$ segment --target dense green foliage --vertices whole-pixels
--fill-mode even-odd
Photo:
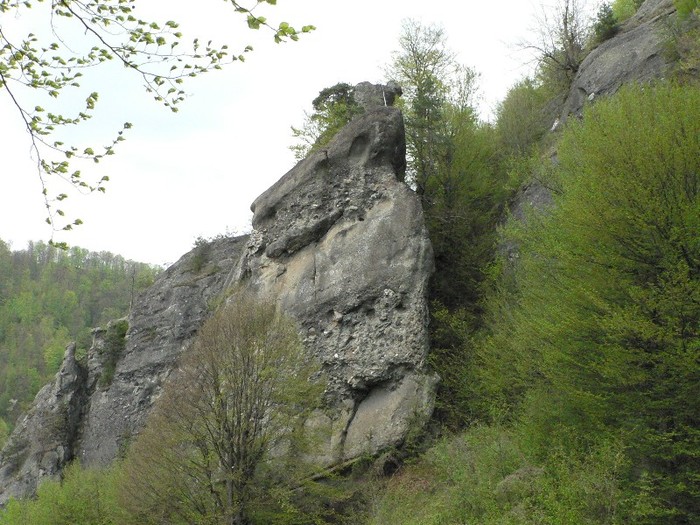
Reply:
[[[120,525],[123,515],[117,502],[117,478],[119,471],[117,467],[103,471],[82,469],[77,462],[65,469],[62,481],[54,480],[46,481],[39,487],[36,500],[21,501],[11,500],[4,512],[0,513],[0,525]]]
[[[132,262],[107,252],[95,253],[76,247],[64,252],[43,243],[30,243],[25,250],[12,251],[0,240],[0,444],[3,439],[4,431],[27,406],[37,392],[60,367],[67,342],[74,339],[84,352],[91,343],[90,330],[112,318],[121,317],[127,313],[134,295],[151,284],[158,270],[148,265]]]
[[[697,82],[698,74],[700,70],[700,2],[696,0],[673,0],[678,12],[678,17],[669,27],[666,53],[675,64],[675,73],[682,81]]]
[[[503,101],[499,103],[496,113],[496,127],[499,143],[506,154],[513,156],[526,156],[530,154],[535,146],[539,144],[542,138],[552,125],[553,116],[549,110],[550,94],[542,84],[531,78],[525,78],[510,88]]]
[[[104,342],[99,351],[102,355],[102,372],[98,382],[99,386],[104,387],[109,386],[113,379],[117,364],[125,347],[126,341],[126,335],[129,326],[127,319],[120,319],[118,320],[110,321],[107,326],[104,338]]]
[[[397,51],[386,73],[403,88],[403,96],[400,105],[405,117],[407,148],[407,179],[421,199],[435,258],[436,269],[430,285],[432,347],[431,364],[442,377],[438,405],[439,418],[444,422],[459,425],[467,408],[459,402],[463,370],[471,365],[464,342],[479,324],[481,287],[485,269],[496,252],[496,226],[510,193],[504,155],[495,128],[478,120],[475,107],[477,73],[457,62],[442,29],[409,20],[404,22]]]
[[[303,479],[311,473],[304,469],[303,454],[308,453],[305,419],[319,405],[323,384],[314,378],[319,373],[319,366],[303,352],[296,326],[278,312],[277,304],[259,301],[240,293],[235,295],[202,326],[192,347],[181,359],[176,379],[168,384],[145,428],[131,447],[124,463],[123,504],[132,516],[132,523],[153,524],[225,523],[232,525],[277,522],[294,515],[291,489],[304,486]]]
[[[553,445],[546,457],[535,465],[531,461],[526,439],[511,429],[495,425],[474,427],[461,435],[444,438],[417,461],[407,465],[389,483],[385,496],[378,502],[371,524],[430,525],[472,523],[482,525],[601,524],[614,522],[619,491],[615,476],[624,465],[624,457],[614,444],[603,445],[577,456]]]
[[[700,9],[700,2],[697,0],[674,0],[674,4],[678,12],[678,15],[682,18],[686,18],[695,12]]]
[[[617,21],[621,23],[633,16],[645,0],[614,0],[611,5],[611,9]]]
[[[36,499],[10,500],[7,506],[0,511],[0,525],[146,525],[150,523],[161,525],[182,523],[157,515],[164,507],[156,507],[145,513],[137,510],[129,495],[133,490],[129,485],[130,481],[128,468],[119,461],[104,469],[84,469],[76,462],[65,469],[61,480],[47,480],[41,483]],[[330,474],[318,481],[307,479],[290,489],[278,482],[289,474],[280,470],[268,485],[260,487],[267,497],[256,496],[256,504],[252,510],[251,524],[268,525],[307,525],[312,524],[357,525],[368,520],[369,501],[374,495],[370,492],[380,486],[373,477],[353,475],[343,478]],[[184,522],[190,525],[218,525],[225,522],[200,516]]]
[[[318,150],[330,142],[337,132],[355,116],[361,113],[362,109],[354,100],[354,87],[346,83],[339,83],[333,86],[323,89],[312,103],[313,113],[305,113],[305,121],[300,128],[292,126],[292,135],[300,141],[290,147],[298,161],[303,159],[310,153]]]
[[[471,408],[481,420],[495,422],[490,430],[471,429],[461,438],[469,444],[446,452],[452,441],[440,445],[415,468],[435,470],[429,479],[445,480],[432,508],[426,500],[415,504],[430,517],[416,523],[472,522],[487,523],[694,523],[700,520],[700,418],[700,200],[700,91],[693,87],[663,86],[629,87],[588,109],[582,121],[569,123],[559,146],[559,163],[554,173],[561,190],[549,212],[530,216],[526,224],[512,222],[504,235],[519,246],[517,262],[499,265],[487,308],[486,327],[478,338],[472,372],[462,380]],[[499,500],[498,486],[528,472],[535,476],[520,493]],[[416,502],[417,496],[398,483],[383,504],[385,513],[397,505],[392,500]],[[462,471],[477,472],[474,484],[457,479]],[[493,447],[499,447],[500,456],[493,460]]]

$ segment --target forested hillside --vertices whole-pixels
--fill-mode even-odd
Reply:
[[[65,252],[42,242],[28,244],[25,249],[12,251],[8,245],[0,240],[0,444],[4,441],[16,418],[27,408],[37,392],[58,371],[68,341],[76,341],[80,350],[85,351],[91,344],[91,329],[127,314],[133,295],[152,283],[159,269],[145,264],[126,261],[123,257],[107,252],[94,253],[76,246]]]
[[[2,525],[75,523],[134,524],[188,523],[279,524],[333,523],[390,525],[487,524],[700,524],[700,287],[700,5],[697,0],[619,0],[602,5],[594,20],[585,24],[574,0],[562,0],[534,47],[539,53],[535,72],[512,86],[490,123],[480,120],[475,109],[478,73],[458,62],[441,28],[406,21],[396,51],[385,71],[404,89],[399,103],[406,123],[407,182],[420,198],[435,255],[436,270],[430,286],[431,368],[441,376],[434,417],[427,429],[416,428],[399,448],[295,478],[306,452],[291,439],[287,452],[232,475],[249,458],[226,452],[232,466],[209,452],[211,433],[182,449],[182,434],[215,428],[229,433],[217,442],[229,445],[242,437],[215,417],[227,413],[226,381],[209,381],[220,389],[201,423],[194,424],[179,403],[169,402],[123,459],[104,470],[86,470],[71,464],[62,481],[45,481],[34,501],[11,501],[0,518]],[[634,15],[645,6],[660,6],[667,17],[662,45],[668,70],[658,70],[655,79],[615,86],[609,94],[588,96],[577,114],[561,114],[585,58],[627,28],[637,28]],[[77,273],[4,249],[3,260],[27,260],[21,274],[32,291],[2,303],[3,319],[13,313],[0,335],[20,333],[46,341],[30,364],[38,386],[56,364],[72,326],[64,305],[39,315],[32,301],[50,304],[52,282],[72,274],[71,288],[55,292],[90,304]],[[300,156],[323,147],[357,112],[352,85],[341,83],[321,90],[305,123],[294,131]],[[118,304],[128,306],[133,275],[152,276],[150,268],[124,268],[120,274],[128,284]],[[181,450],[195,451],[204,475],[183,474]],[[160,420],[175,415],[183,429],[162,439]],[[96,307],[90,311],[92,325],[121,313]],[[171,468],[160,475],[151,467],[160,457]],[[261,369],[245,378],[270,377],[275,371]],[[74,253],[53,253],[50,259],[70,260]],[[308,437],[302,424],[292,430],[297,437]],[[36,276],[51,275],[31,286],[32,265]],[[134,480],[148,479],[148,490],[141,490]],[[89,324],[75,328],[78,340]]]
[[[664,81],[622,87],[616,94],[586,104],[581,119],[572,118],[557,132],[548,132],[571,79],[591,48],[616,34],[642,3],[617,1],[600,9],[597,22],[581,41],[556,32],[567,45],[542,55],[538,73],[514,86],[500,106],[495,128],[503,149],[511,150],[511,175],[525,184],[510,206],[512,213],[499,228],[493,262],[481,267],[486,276],[479,290],[476,327],[456,309],[433,310],[433,329],[449,343],[449,362],[437,354],[437,365],[453,394],[443,401],[466,430],[445,435],[419,459],[395,475],[376,508],[372,523],[584,524],[589,523],[688,524],[700,521],[700,389],[700,141],[700,91],[697,84],[698,2],[675,1],[679,14],[664,44],[675,63]]]

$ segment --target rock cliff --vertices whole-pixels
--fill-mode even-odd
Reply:
[[[673,64],[664,48],[676,10],[672,0],[646,0],[632,17],[624,23],[617,34],[591,51],[581,64],[563,103],[560,116],[552,127],[552,131],[558,131],[568,118],[581,117],[585,106],[604,96],[614,94],[622,85],[635,82],[647,82],[662,78],[669,72]],[[536,178],[523,185],[514,199],[510,211],[517,220],[522,220],[527,212],[528,208],[543,209],[552,204],[552,190]],[[556,163],[556,152],[552,152],[552,160]]]
[[[245,246],[246,238],[222,239],[197,247],[161,275],[157,282],[136,300],[128,321],[126,337],[112,326],[94,331],[94,340],[85,360],[76,360],[74,345],[69,346],[62,365],[53,382],[42,389],[36,397],[33,408],[20,420],[8,443],[0,454],[0,505],[10,497],[32,494],[41,478],[57,476],[69,461],[78,458],[86,465],[105,465],[125,450],[130,440],[144,424],[151,405],[156,398],[165,379],[173,369],[182,350],[186,348],[223,289],[231,267],[235,265]]]
[[[95,331],[95,341],[85,360],[77,360],[71,346],[54,381],[38,394],[33,409],[23,417],[0,456],[0,504],[12,496],[32,494],[42,477],[57,475],[68,461],[78,457],[85,466],[106,465],[120,455],[146,422],[147,415],[182,352],[187,351],[199,327],[232,287],[241,286],[261,296],[272,296],[297,323],[306,349],[318,358],[329,379],[326,410],[316,412],[313,423],[331,426],[331,436],[314,454],[324,465],[340,462],[400,444],[411,426],[425,422],[432,412],[436,378],[426,370],[424,361],[428,348],[426,290],[432,267],[432,254],[418,198],[403,182],[405,147],[403,122],[400,111],[388,105],[399,92],[397,86],[374,86],[364,83],[356,90],[366,111],[345,127],[328,146],[303,160],[253,203],[253,232],[248,236],[220,239],[199,245],[170,268],[134,303],[125,335],[112,327]]]
[[[646,0],[632,18],[626,21],[617,35],[598,46],[584,59],[573,81],[561,115],[564,120],[571,114],[580,116],[584,105],[595,98],[615,93],[623,84],[650,81],[664,76],[671,65],[670,59],[664,51],[664,42],[668,37],[669,19],[676,12],[672,0]]]

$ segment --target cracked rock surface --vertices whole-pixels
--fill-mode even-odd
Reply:
[[[424,369],[428,344],[426,291],[432,268],[432,252],[418,198],[403,182],[405,163],[405,140],[402,116],[398,108],[378,106],[369,109],[344,128],[328,147],[309,156],[253,202],[253,233],[235,278],[262,296],[274,296],[300,325],[306,348],[319,359],[329,379],[328,396],[329,410],[318,418],[330,420],[334,432],[321,456],[328,462],[346,460],[399,444],[411,426],[425,421],[432,412],[436,378]]]
[[[69,460],[79,458],[84,466],[105,466],[123,453],[144,425],[164,383],[208,316],[225,299],[228,288],[238,286],[274,300],[297,322],[306,351],[317,357],[329,379],[325,408],[316,412],[308,425],[333,429],[312,455],[313,459],[327,465],[354,459],[399,444],[414,426],[424,424],[432,412],[437,378],[424,367],[428,346],[426,287],[433,268],[432,253],[418,197],[404,184],[405,144],[403,121],[400,110],[386,105],[397,87],[362,85],[364,113],[347,125],[325,149],[315,152],[297,165],[254,202],[253,232],[248,236],[219,239],[199,245],[163,273],[134,303],[122,349],[111,358],[104,330],[95,330],[95,340],[84,364],[76,362],[73,350],[67,351],[60,373],[37,396],[33,409],[22,419],[0,457],[0,505],[10,497],[31,495],[42,477],[56,477]],[[107,363],[112,358],[113,372],[107,373]]]

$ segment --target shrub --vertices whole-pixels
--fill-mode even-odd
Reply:
[[[621,23],[632,17],[637,11],[644,1],[645,0],[614,0],[611,7],[612,11],[616,20]]]
[[[312,152],[320,149],[330,142],[341,129],[356,116],[362,113],[362,109],[356,102],[354,98],[354,87],[346,83],[339,83],[322,90],[312,103],[313,113],[305,113],[305,121],[300,128],[292,127],[292,134],[299,142],[290,147],[296,159],[301,160]]]
[[[693,13],[697,13],[700,8],[700,0],[674,0],[674,4],[677,10],[679,16],[683,19],[690,17]]]
[[[532,149],[543,137],[552,124],[547,109],[550,95],[534,79],[526,78],[510,88],[504,99],[498,106],[496,116],[496,128],[499,140],[508,153],[516,155],[527,155]]]
[[[618,443],[602,443],[582,454],[553,447],[547,457],[542,459],[531,456],[519,427],[509,428],[496,425],[491,427],[476,426],[460,435],[445,438],[420,458],[397,473],[388,484],[387,490],[376,504],[372,524],[433,525],[459,523],[477,523],[481,525],[534,525],[543,523],[562,524],[566,523],[589,524],[612,523],[618,515],[614,504],[620,497],[620,474],[625,460]]]
[[[613,37],[619,31],[619,24],[617,16],[615,15],[612,7],[607,3],[603,3],[599,8],[593,28],[594,30],[595,42],[600,43]]]
[[[660,523],[690,523],[699,520],[700,494],[695,475],[700,469],[697,406],[689,406],[687,400],[700,398],[700,367],[697,362],[700,315],[700,213],[700,90],[686,85],[626,86],[613,97],[599,101],[587,110],[582,121],[570,121],[558,149],[559,164],[556,172],[563,191],[546,215],[534,218],[519,233],[519,258],[510,290],[497,303],[484,344],[478,349],[481,382],[496,402],[503,401],[533,421],[532,432],[543,446],[550,446],[554,436],[567,447],[582,450],[602,435],[624,435],[632,468],[628,472],[631,493],[641,495],[643,490],[661,506],[647,513]]]
[[[2,417],[1,419],[0,417],[0,449],[3,449],[2,448],[6,442],[9,436],[9,430],[10,432],[9,426]]]
[[[106,387],[110,385],[113,379],[117,364],[123,352],[126,342],[126,335],[129,326],[126,318],[108,323],[104,342],[100,352],[102,359],[102,373],[98,382],[100,387]]]
[[[39,487],[36,499],[18,501],[10,500],[4,512],[0,513],[0,525],[122,525],[119,510],[114,497],[115,480],[118,473],[117,468],[104,471],[88,469],[82,469],[78,463],[74,463],[65,469],[62,480],[46,480]]]
[[[669,33],[666,50],[670,60],[675,62],[677,76],[685,81],[696,82],[700,68],[700,0],[674,0],[678,13],[678,19],[673,23],[669,25]]]

